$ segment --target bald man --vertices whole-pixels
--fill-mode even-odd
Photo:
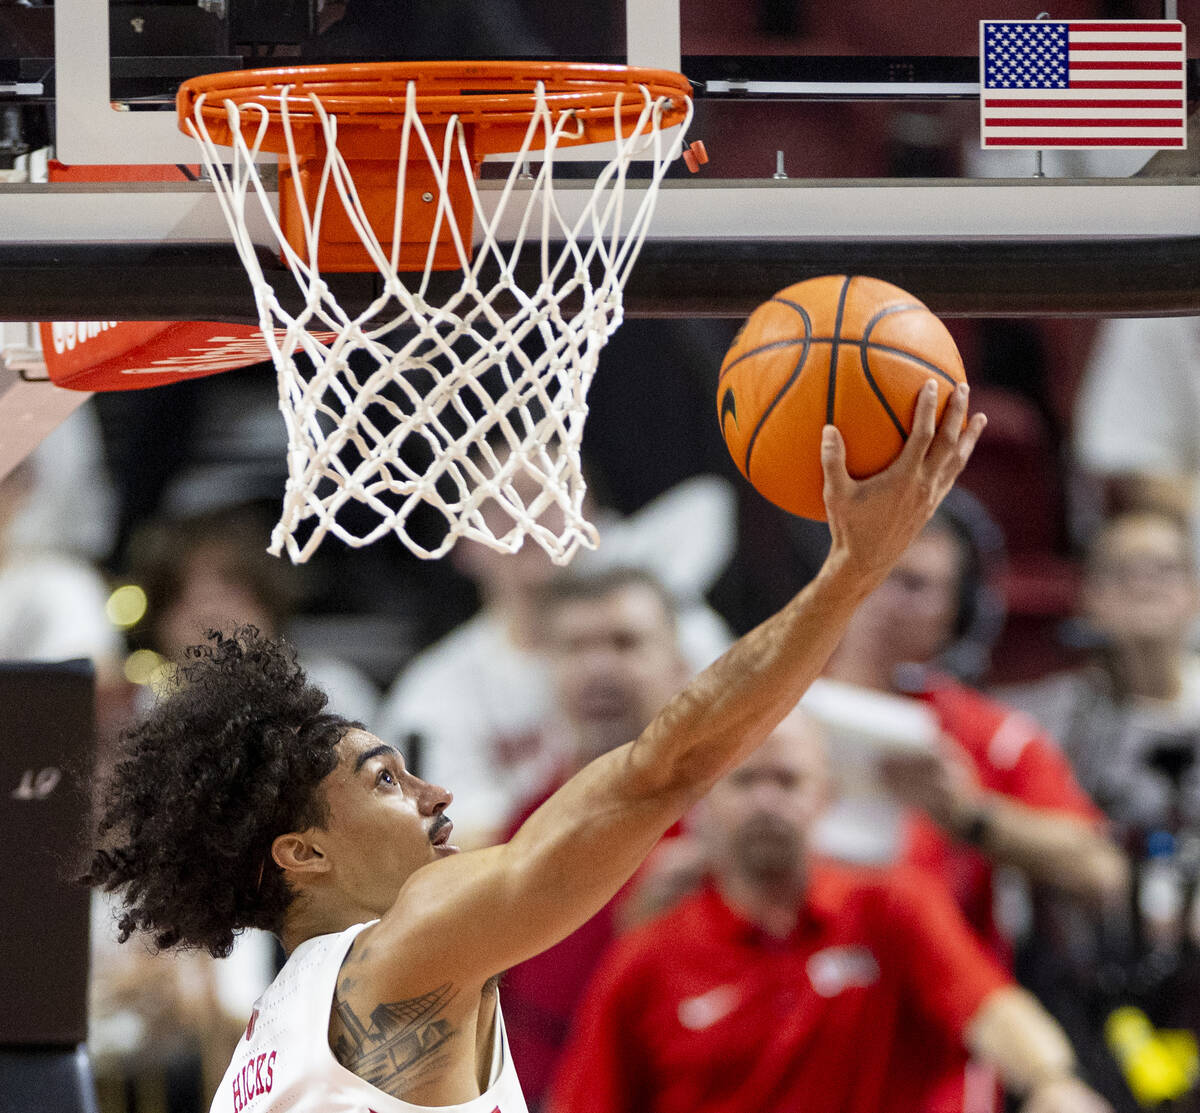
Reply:
[[[709,866],[709,883],[675,910],[626,937],[611,951],[589,989],[553,1093],[552,1113],[757,1113],[768,1108],[871,1113],[962,1109],[967,1054],[995,1068],[1006,1085],[1040,1113],[1096,1113],[1109,1107],[1074,1076],[1074,1053],[1054,1020],[985,952],[942,885],[912,870],[856,870],[815,861],[810,851],[813,828],[831,796],[823,743],[811,721],[796,710],[779,725],[759,750],[715,786],[696,812],[696,830]]]

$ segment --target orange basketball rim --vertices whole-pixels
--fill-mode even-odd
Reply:
[[[541,83],[553,114],[569,110],[582,126],[578,137],[563,137],[561,143],[598,143],[615,139],[614,110],[620,101],[619,117],[627,135],[641,112],[643,87],[653,98],[671,101],[661,124],[666,128],[683,120],[692,85],[685,77],[672,71],[614,65],[552,62],[436,61],[331,64],[224,72],[192,78],[180,87],[176,101],[181,127],[194,115],[198,99],[205,97],[201,113],[215,142],[229,145],[232,139],[224,102],[263,105],[271,122],[262,149],[283,153],[287,151],[280,115],[285,103],[295,129],[318,122],[311,99],[315,96],[329,114],[339,116],[339,147],[347,157],[380,158],[406,107],[410,82],[415,88],[416,112],[426,124],[446,123],[454,117],[475,132],[474,151],[479,157],[519,149],[536,106],[536,88]],[[297,130],[299,154],[319,154],[320,129]],[[258,129],[258,118],[246,118],[245,129]],[[304,135],[317,141],[305,147]]]
[[[324,117],[336,117],[336,148],[362,192],[372,225],[381,229],[396,211],[394,164],[403,155],[408,163],[403,192],[406,212],[446,189],[444,178],[434,174],[427,148],[407,139],[406,118],[414,113],[428,132],[455,124],[476,176],[486,155],[606,142],[629,136],[638,126],[648,102],[659,104],[663,129],[685,120],[692,88],[687,78],[671,71],[615,65],[528,61],[432,61],[334,64],[233,71],[196,77],[184,82],[177,94],[180,129],[191,132],[200,121],[215,144],[232,147],[239,130],[249,145],[281,155],[281,217],[290,243],[299,244],[299,212],[289,210],[315,191],[305,188],[318,175],[329,146]],[[333,270],[372,269],[359,252],[337,248],[336,228],[322,235],[322,267]],[[461,224],[470,222],[470,199],[459,185],[447,199]],[[537,112],[556,123],[553,141],[545,128],[530,128]],[[300,181],[291,183],[294,160]],[[449,256],[436,269],[454,264]]]

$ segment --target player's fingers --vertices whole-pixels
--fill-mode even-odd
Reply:
[[[964,430],[959,437],[955,449],[955,453],[957,464],[957,470],[961,471],[968,461],[987,423],[986,415],[980,412],[973,415]]]
[[[846,468],[846,457],[844,441],[838,429],[832,425],[825,425],[822,432],[820,451],[824,480],[823,494],[826,505],[847,495],[854,482]]]
[[[940,472],[948,468],[957,473],[958,467],[956,451],[957,443],[964,429],[969,401],[969,390],[965,383],[959,383],[952,392],[939,422],[936,436],[928,454],[929,462],[936,472]]]
[[[911,464],[923,460],[936,435],[937,385],[935,380],[930,379],[922,387],[918,395],[912,427],[899,459]]]
[[[956,444],[962,432],[966,419],[969,402],[969,389],[965,383],[959,383],[952,392],[939,424],[937,438],[939,442],[950,445]]]

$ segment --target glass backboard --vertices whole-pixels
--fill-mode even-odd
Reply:
[[[178,130],[172,104],[177,83],[195,72],[315,61],[444,56],[588,58],[680,69],[695,83],[696,115],[690,136],[705,140],[711,160],[699,175],[673,170],[658,204],[646,260],[662,255],[664,269],[643,271],[645,282],[696,291],[673,305],[651,304],[644,312],[735,314],[778,273],[790,277],[858,251],[862,265],[917,264],[909,242],[956,243],[958,254],[991,278],[1007,240],[1029,245],[997,312],[1020,310],[1017,271],[1048,256],[1059,266],[1088,267],[1069,255],[1083,243],[1106,241],[1120,277],[1135,282],[1126,261],[1142,266],[1151,307],[1177,313],[1194,297],[1185,276],[1200,233],[1200,142],[1161,168],[1166,177],[1132,177],[1146,162],[1145,152],[1049,153],[1043,161],[1029,151],[982,155],[978,148],[978,33],[981,18],[1028,18],[1039,14],[1006,0],[945,5],[932,0],[820,4],[796,0],[569,0],[550,5],[518,0],[420,5],[421,20],[382,0],[201,0],[191,3],[60,0],[52,6],[0,6],[0,169],[1,252],[0,316],[30,317],[18,304],[33,288],[56,316],[120,316],[123,281],[133,283],[126,301],[155,302],[157,316],[196,316],[227,290],[246,291],[209,266],[227,245],[224,221],[207,182],[197,181],[195,146]],[[1068,0],[1054,18],[1179,18],[1200,28],[1200,0]],[[37,150],[81,169],[74,180],[38,181]],[[1194,109],[1200,56],[1200,31],[1188,42],[1188,96]],[[1039,287],[1063,289],[1076,273],[1067,269]],[[87,166],[124,166],[100,182]],[[930,262],[930,281],[955,269]],[[90,276],[63,287],[64,273]],[[93,310],[61,311],[83,299]],[[42,247],[56,244],[56,267]],[[221,317],[240,316],[231,303]]]

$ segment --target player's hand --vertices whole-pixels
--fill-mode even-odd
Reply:
[[[1042,1083],[1031,1092],[1021,1108],[1021,1113],[1114,1113],[1108,1102],[1078,1079],[1071,1077],[1065,1077]]]
[[[831,555],[853,572],[868,578],[883,576],[933,514],[965,466],[987,421],[983,414],[976,414],[967,422],[968,390],[964,383],[957,388],[947,405],[939,426],[937,419],[937,386],[931,380],[920,392],[910,435],[898,458],[882,472],[865,480],[853,480],[846,468],[845,445],[835,427],[825,426],[820,450],[824,475],[824,496],[832,538]]]
[[[878,764],[879,775],[889,792],[899,801],[924,812],[940,826],[953,833],[959,831],[977,811],[981,800],[981,792],[969,767],[957,752],[956,744],[951,740],[943,739],[942,748],[935,752],[890,753],[882,757]]]

